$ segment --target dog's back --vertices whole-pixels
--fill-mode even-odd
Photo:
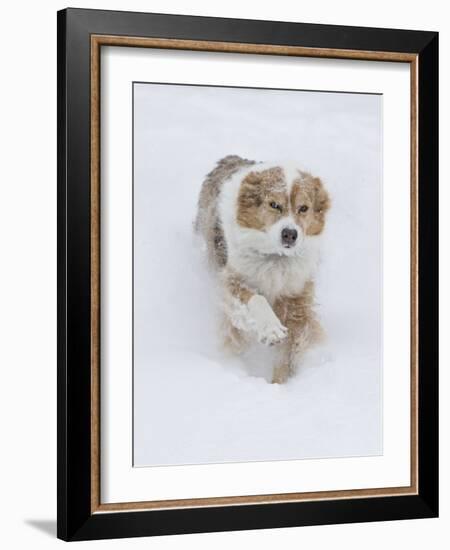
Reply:
[[[255,161],[244,159],[236,155],[229,155],[219,160],[216,166],[206,177],[203,183],[198,202],[198,209],[194,227],[197,232],[202,235],[206,243],[209,260],[212,266],[219,269],[225,266],[227,262],[227,246],[220,219],[217,206],[220,193],[223,183],[239,170],[244,167],[255,164]]]

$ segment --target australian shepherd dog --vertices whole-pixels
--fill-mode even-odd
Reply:
[[[321,235],[324,229],[326,214],[330,206],[329,196],[321,180],[293,165],[258,162],[231,155],[220,160],[204,181],[199,198],[195,229],[205,239],[209,262],[217,274],[223,293],[224,330],[223,335],[224,344],[235,353],[241,353],[252,341],[276,347],[277,358],[273,366],[272,383],[284,383],[294,372],[305,351],[322,338],[322,330],[314,309],[314,278],[319,258]]]

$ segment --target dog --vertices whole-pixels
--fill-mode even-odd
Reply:
[[[276,361],[273,367],[272,383],[283,384],[292,375],[306,350],[323,338],[323,331],[314,309],[314,278],[319,260],[321,236],[325,227],[326,215],[330,207],[330,197],[321,179],[288,164],[264,163],[230,155],[218,161],[215,167],[205,178],[199,196],[195,229],[205,240],[209,263],[217,274],[223,294],[223,344],[236,353],[241,353],[254,341],[277,348]]]

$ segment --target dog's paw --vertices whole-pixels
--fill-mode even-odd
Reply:
[[[287,328],[280,323],[277,318],[274,323],[266,324],[257,330],[257,337],[259,342],[263,344],[272,346],[281,342],[287,337],[288,332]]]
[[[270,345],[274,345],[279,343],[286,338],[288,332],[287,328],[283,326],[273,311],[270,305],[264,297],[260,295],[255,295],[248,301],[248,306],[258,341],[263,344]]]

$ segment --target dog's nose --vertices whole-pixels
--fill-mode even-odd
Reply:
[[[296,241],[298,236],[298,233],[296,229],[284,228],[281,233],[281,236],[282,244],[291,246],[291,245],[295,244]]]

